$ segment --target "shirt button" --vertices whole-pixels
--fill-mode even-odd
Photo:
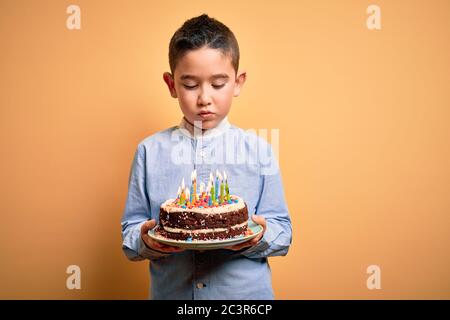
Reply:
[[[202,289],[205,285],[204,284],[199,282],[198,284],[197,282],[197,287],[198,289]]]

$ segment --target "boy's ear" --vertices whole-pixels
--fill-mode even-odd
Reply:
[[[243,72],[240,72],[238,76],[237,76],[235,81],[234,96],[235,97],[239,96],[241,90],[244,83],[245,83],[246,79],[246,71],[241,71]]]
[[[175,89],[173,76],[169,72],[165,72],[163,75],[163,78],[168,87],[169,90],[171,95],[173,98],[177,98],[177,94]]]

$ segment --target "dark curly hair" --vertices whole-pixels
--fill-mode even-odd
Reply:
[[[219,21],[210,17],[206,13],[202,15],[189,19],[175,32],[170,41],[169,48],[169,62],[172,75],[173,75],[178,61],[189,51],[199,49],[205,46],[212,49],[218,49],[225,55],[230,55],[233,68],[237,74],[239,63],[239,48],[238,43],[232,31],[225,25]]]

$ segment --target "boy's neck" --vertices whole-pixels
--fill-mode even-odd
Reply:
[[[183,117],[184,123],[185,121],[185,125],[184,127],[189,131],[191,135],[194,135],[194,133],[195,128],[194,124],[189,121],[186,117]],[[200,133],[200,129],[201,131],[202,135],[207,129],[201,129],[198,126],[196,129],[197,133],[196,131],[197,134]]]

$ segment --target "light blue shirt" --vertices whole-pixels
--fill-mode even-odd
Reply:
[[[154,299],[274,299],[268,257],[286,255],[292,240],[292,229],[283,189],[281,177],[275,154],[270,144],[250,131],[245,131],[230,124],[226,117],[216,128],[208,130],[202,134],[196,132],[192,135],[186,128],[190,125],[183,120],[181,124],[157,133],[145,139],[138,144],[130,172],[127,199],[121,223],[122,227],[123,249],[127,257],[133,261],[149,259],[151,280],[150,297]],[[264,216],[267,222],[267,229],[263,237],[255,246],[237,251],[223,249],[199,251],[189,250],[177,253],[167,254],[148,248],[141,239],[140,232],[141,225],[150,218],[159,221],[160,205],[167,199],[176,197],[182,178],[190,185],[191,171],[197,169],[197,184],[208,181],[210,172],[225,171],[227,175],[230,193],[242,197],[248,206],[249,215],[255,214]]]

